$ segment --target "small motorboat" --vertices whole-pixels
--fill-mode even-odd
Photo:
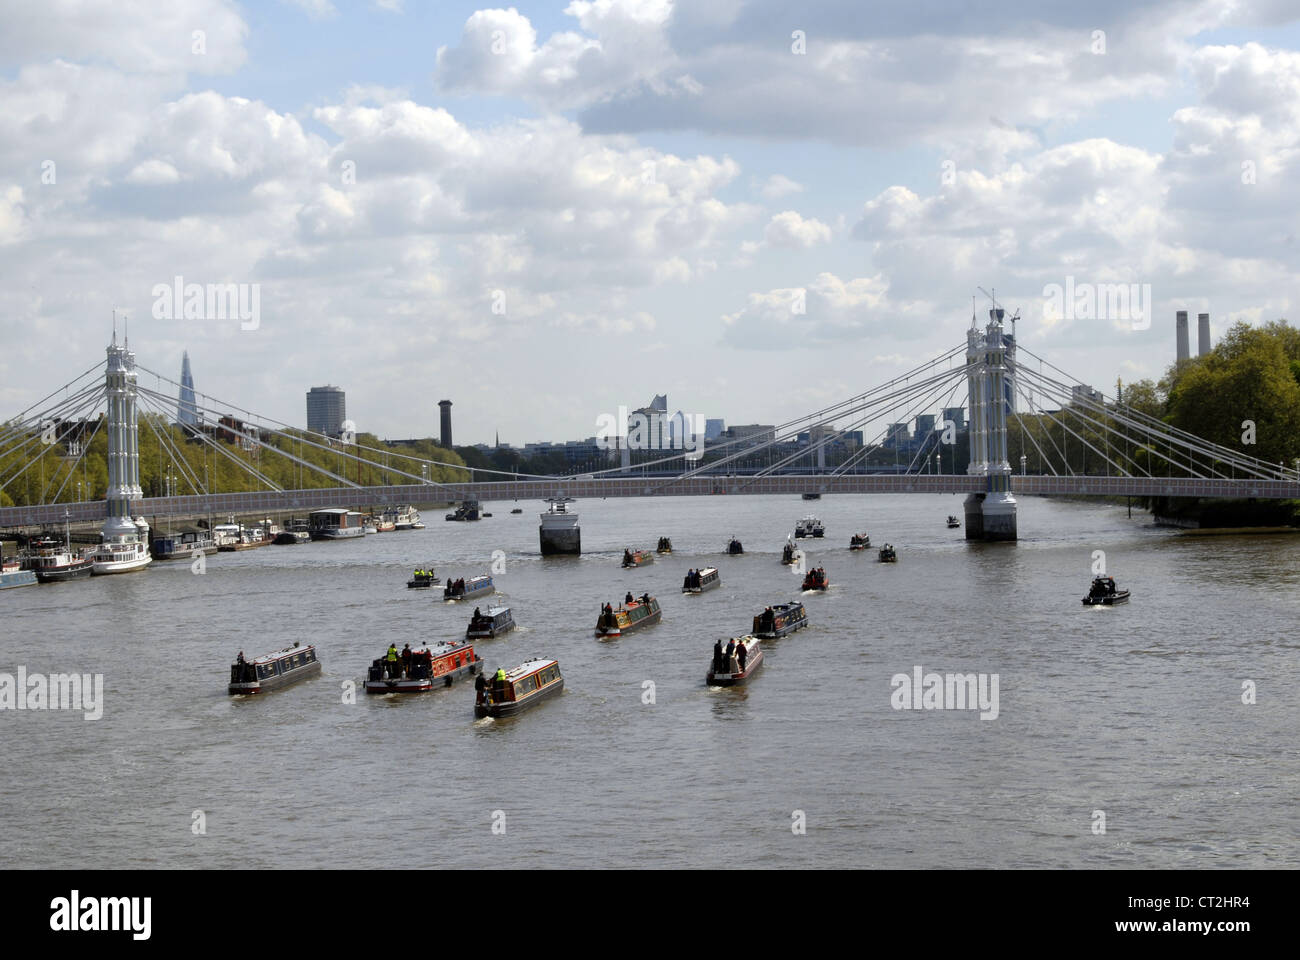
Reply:
[[[522,508],[514,508],[509,512],[513,515],[522,514],[523,512]]]
[[[947,518],[947,528],[960,528],[960,522],[959,518],[953,515],[949,515]]]
[[[436,575],[433,566],[429,565],[428,567],[418,569],[414,571],[413,576],[407,583],[407,588],[429,588],[441,582]]]
[[[897,562],[897,555],[895,550],[891,544],[886,544],[879,550],[879,562],[888,563]]]
[[[819,567],[808,571],[803,581],[802,590],[816,590],[825,591],[829,585],[829,580],[823,568]]]
[[[660,554],[672,554],[672,546],[670,538],[666,537],[660,537],[657,544],[656,552]]]
[[[644,566],[655,561],[655,554],[648,551],[633,551],[625,549],[622,562],[623,568],[628,568]]]
[[[730,555],[742,555],[744,552],[743,546],[737,538],[733,537],[730,541],[727,548],[727,553]]]
[[[849,546],[850,551],[863,551],[871,547],[869,534],[863,533],[852,535]]]
[[[798,562],[800,555],[799,551],[792,542],[788,540],[786,545],[784,545],[783,550],[781,563],[784,565],[792,565]]]
[[[759,640],[751,636],[730,639],[724,649],[720,641],[715,643],[713,660],[706,676],[706,683],[711,686],[731,686],[741,684],[748,680],[762,664],[763,658]]]
[[[1118,589],[1113,578],[1105,575],[1094,578],[1088,594],[1082,600],[1083,605],[1101,605],[1108,606],[1127,602],[1130,598],[1130,591]]]

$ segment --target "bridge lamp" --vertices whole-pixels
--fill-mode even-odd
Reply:
[[[1023,454],[1020,457],[1020,462],[1022,470],[1022,476],[1026,475],[1027,465],[1027,455]]]

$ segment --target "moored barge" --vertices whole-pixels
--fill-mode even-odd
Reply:
[[[752,631],[752,635],[765,639],[772,639],[782,637],[808,625],[808,618],[803,604],[797,601],[786,604],[778,604],[768,607],[761,613],[754,617]]]
[[[467,628],[466,638],[486,638],[493,639],[514,629],[516,625],[513,615],[509,607],[489,608],[485,614],[476,609]]]
[[[700,569],[688,571],[683,584],[682,592],[688,594],[698,594],[717,587],[721,586],[720,575],[717,568],[709,567]]]
[[[364,537],[365,533],[361,514],[356,511],[351,511],[341,508],[331,508],[311,511],[309,524],[311,540],[334,540]]]
[[[459,678],[482,672],[482,662],[469,643],[450,641],[412,649],[408,645],[399,653],[392,644],[385,655],[372,662],[364,687],[367,694],[410,693],[428,692],[436,687],[449,687]]]
[[[304,647],[296,642],[292,645],[274,653],[257,657],[250,661],[245,660],[242,651],[231,667],[231,676],[228,693],[232,695],[245,694],[255,694],[281,688],[319,674],[322,670],[314,645],[309,644]]]
[[[731,686],[744,684],[763,663],[763,655],[759,641],[754,635],[730,639],[724,650],[720,641],[715,643],[713,660],[706,677],[707,684],[711,686]]]
[[[12,589],[27,586],[37,585],[38,581],[34,571],[27,569],[23,569],[20,561],[11,559],[0,561],[0,589]]]
[[[599,638],[616,638],[637,629],[661,621],[662,613],[657,598],[644,594],[638,599],[629,598],[615,611],[609,603],[603,607],[595,629],[595,635]]]
[[[564,685],[558,662],[551,659],[533,658],[508,671],[500,668],[490,681],[485,676],[476,686],[475,717],[497,717],[512,716],[560,693]]]
[[[466,579],[448,580],[444,588],[444,600],[451,601],[462,601],[489,595],[495,592],[494,582],[491,575],[482,575]]]

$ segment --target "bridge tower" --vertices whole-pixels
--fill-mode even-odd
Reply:
[[[125,345],[119,346],[114,335],[113,343],[107,349],[106,386],[107,406],[108,484],[106,494],[107,515],[102,530],[103,541],[110,542],[134,538],[146,532],[131,517],[132,505],[144,497],[140,482],[138,441],[137,386],[134,355]]]
[[[1012,541],[1017,539],[1017,504],[1010,490],[1011,469],[1007,454],[1008,379],[1009,372],[1008,343],[1002,332],[1003,309],[994,306],[983,332],[973,326],[968,330],[967,373],[971,413],[969,429],[970,455],[968,474],[985,477],[985,492],[970,494],[965,501],[965,535],[967,540]]]

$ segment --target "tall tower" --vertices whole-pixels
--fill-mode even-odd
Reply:
[[[183,355],[180,383],[181,383],[177,417],[177,423],[184,428],[197,428],[199,420],[195,397],[195,393],[189,357],[187,350]]]
[[[1198,356],[1204,356],[1211,352],[1210,323],[1209,313],[1198,313]]]
[[[1002,330],[1003,309],[995,307],[990,310],[990,320],[982,333],[973,326],[968,331],[967,371],[971,417],[969,434],[970,458],[968,474],[986,477],[984,493],[970,493],[965,502],[966,540],[1015,540],[1017,536],[1017,503],[1010,491],[1011,468],[1007,458],[1007,418],[1009,403],[1007,391],[1007,347]]]
[[[452,428],[451,413],[452,401],[448,400],[441,400],[438,404],[440,408],[440,444],[444,449],[452,449]]]
[[[1186,310],[1176,311],[1176,362],[1181,363],[1189,359],[1190,355],[1189,341],[1188,314]]]
[[[307,418],[307,427],[309,431],[332,437],[339,437],[343,431],[343,424],[346,419],[346,399],[345,392],[336,386],[327,385],[313,388],[306,394]]]
[[[107,403],[108,482],[106,496],[107,514],[102,530],[103,541],[108,542],[137,538],[142,531],[131,517],[131,505],[143,497],[139,476],[137,388],[134,355],[125,345],[118,347],[115,336],[107,352],[106,387]]]

